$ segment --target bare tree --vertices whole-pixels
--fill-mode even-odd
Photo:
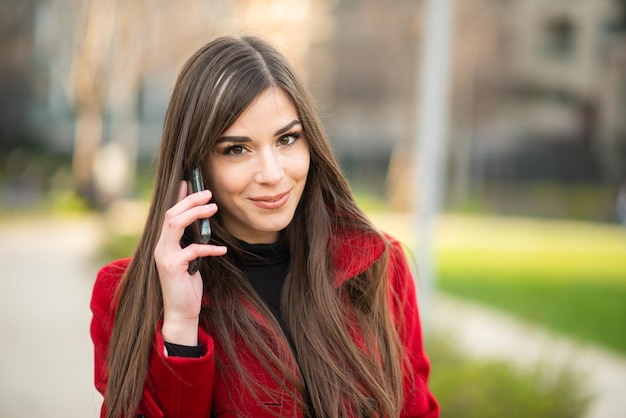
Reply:
[[[62,86],[63,94],[75,116],[73,167],[76,191],[94,204],[102,201],[102,188],[95,173],[105,154],[115,164],[116,170],[104,169],[110,181],[112,172],[127,171],[129,178],[117,177],[117,184],[132,184],[136,149],[138,118],[138,96],[145,81],[154,73],[175,73],[185,59],[209,39],[219,34],[237,32],[255,33],[265,36],[282,47],[300,64],[305,64],[310,44],[324,42],[329,29],[326,19],[329,11],[328,1],[296,0],[275,0],[268,2],[261,0],[139,0],[133,1],[111,0],[50,0],[40,6],[47,17],[46,45],[48,49],[50,70],[56,83]],[[103,150],[105,115],[110,138]],[[119,151],[111,153],[106,149],[116,147]],[[294,35],[293,27],[299,27]]]
[[[136,98],[145,76],[156,68],[170,68],[178,66],[181,60],[212,34],[221,30],[217,22],[225,21],[228,10],[220,6],[221,1],[183,0],[140,0],[131,2],[118,0],[57,0],[55,6],[48,9],[52,19],[58,17],[66,23],[64,27],[57,26],[57,36],[64,39],[56,43],[58,67],[53,71],[63,86],[66,98],[75,115],[75,130],[73,160],[73,173],[78,194],[95,204],[99,199],[99,193],[94,180],[94,166],[102,143],[105,113],[126,103],[127,122],[137,124]],[[123,146],[126,152],[118,154],[128,160],[124,164],[131,167],[128,171],[133,176],[134,159],[136,138],[127,138]],[[122,139],[112,138],[114,142]]]

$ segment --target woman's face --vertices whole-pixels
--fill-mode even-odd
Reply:
[[[224,228],[236,237],[249,243],[271,243],[277,240],[280,232],[291,222],[305,186],[310,162],[309,148],[295,106],[289,97],[282,89],[275,87],[264,90],[223,134],[209,153],[209,184],[218,205]]]

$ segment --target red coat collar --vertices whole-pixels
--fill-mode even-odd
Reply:
[[[386,248],[386,244],[384,238],[378,234],[345,229],[335,230],[330,241],[330,245],[335,271],[335,284],[338,288],[347,280],[365,271],[382,255]]]

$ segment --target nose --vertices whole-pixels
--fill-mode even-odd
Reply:
[[[274,185],[279,183],[282,178],[284,173],[280,157],[274,149],[268,149],[259,153],[258,169],[255,175],[255,181],[260,184]]]

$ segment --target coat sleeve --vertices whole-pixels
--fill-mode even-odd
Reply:
[[[149,366],[141,402],[135,415],[147,418],[206,417],[210,415],[212,390],[215,368],[213,339],[199,329],[199,340],[203,348],[202,358],[166,357],[159,324],[155,324],[157,331],[149,361]],[[106,390],[108,374],[107,365],[107,355],[115,311],[114,295],[118,284],[130,260],[126,259],[114,262],[102,268],[99,272],[94,285],[91,302],[92,318],[90,331],[94,347],[94,375],[96,389],[106,398]],[[106,414],[104,403],[101,410],[101,418]]]
[[[428,378],[430,370],[430,364],[423,346],[423,339],[420,319],[417,302],[415,284],[412,273],[401,245],[393,239],[390,246],[389,271],[389,277],[393,292],[392,301],[393,312],[400,338],[404,346],[408,360],[405,366],[404,391],[404,401],[402,417],[407,418],[439,418],[439,406],[428,386]]]

